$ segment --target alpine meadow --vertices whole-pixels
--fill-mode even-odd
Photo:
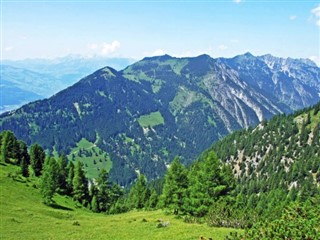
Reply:
[[[128,240],[142,239],[207,240],[258,240],[263,239],[320,240],[320,23],[320,6],[318,1],[250,1],[236,0],[214,1],[53,1],[17,1],[1,0],[0,157],[0,239],[93,239]]]

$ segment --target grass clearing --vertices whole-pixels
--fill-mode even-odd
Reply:
[[[221,228],[211,228],[204,224],[187,224],[171,215],[166,215],[162,210],[152,211],[136,211],[123,214],[114,215],[94,214],[83,208],[78,208],[70,198],[57,195],[54,199],[56,203],[55,207],[50,207],[43,204],[40,195],[39,190],[33,187],[33,183],[26,179],[22,178],[18,181],[8,177],[8,173],[16,171],[18,168],[10,165],[6,166],[0,165],[0,239],[18,240],[41,239],[71,239],[82,239],[139,240],[147,239],[160,240],[166,239],[185,240],[196,240],[203,236],[207,238],[211,237],[216,240],[223,239],[233,229]],[[159,219],[170,222],[169,226],[165,228],[157,228],[157,224]]]
[[[157,112],[153,112],[149,114],[141,116],[138,119],[138,121],[141,127],[155,127],[153,126],[164,124],[164,119],[160,112],[158,110]]]
[[[100,169],[106,169],[108,172],[112,167],[112,162],[110,157],[108,153],[105,152],[95,145],[95,143],[90,142],[84,138],[83,138],[77,143],[77,147],[73,148],[68,156],[69,160],[75,162],[80,161],[84,163],[87,178],[97,178],[99,173]]]

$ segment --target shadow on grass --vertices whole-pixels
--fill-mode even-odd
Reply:
[[[63,206],[59,205],[55,203],[51,203],[50,205],[47,205],[55,209],[64,210],[73,211],[73,209]]]

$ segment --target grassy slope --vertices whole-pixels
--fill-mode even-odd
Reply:
[[[211,237],[216,240],[224,238],[230,231],[230,229],[222,228],[210,228],[203,224],[187,224],[180,220],[174,218],[174,216],[166,215],[161,211],[148,211],[132,212],[123,214],[108,216],[101,214],[95,214],[80,208],[77,209],[75,205],[69,198],[60,196],[54,197],[58,207],[54,208],[42,204],[39,190],[33,187],[33,183],[22,179],[14,180],[8,176],[8,172],[14,172],[17,168],[13,166],[6,166],[0,165],[0,239],[21,239],[25,240],[30,239],[113,239],[111,240],[122,239],[138,240],[145,239],[173,239],[177,240],[182,239],[199,239],[200,236]],[[164,221],[170,221],[169,227],[165,228],[156,228],[158,218]],[[148,222],[143,222],[144,218]]]

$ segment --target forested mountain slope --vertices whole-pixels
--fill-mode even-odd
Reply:
[[[319,195],[320,179],[320,102],[312,108],[305,109],[288,116],[282,115],[276,116],[269,121],[264,121],[255,128],[250,128],[246,130],[238,131],[226,137],[221,141],[214,144],[212,148],[224,162],[229,163],[232,167],[234,173],[238,179],[237,189],[236,187],[237,201],[244,207],[254,209],[257,213],[274,214],[288,202],[297,200],[304,201],[309,198]]]
[[[279,113],[288,113],[315,103],[320,99],[320,70],[316,65],[305,60],[282,59],[269,56],[255,57],[248,53],[229,59],[220,58],[214,59],[207,55],[203,55],[193,58],[174,58],[167,55],[143,59],[121,71],[106,67],[84,78],[74,85],[45,100],[31,103],[17,110],[0,115],[1,130],[11,129],[18,138],[30,143],[38,142],[51,153],[66,153],[71,160],[84,161],[88,171],[96,172],[105,165],[109,166],[112,178],[125,186],[134,179],[138,172],[144,173],[149,180],[163,175],[167,166],[176,155],[180,155],[183,163],[188,164],[213,143],[234,130],[254,125]]]

